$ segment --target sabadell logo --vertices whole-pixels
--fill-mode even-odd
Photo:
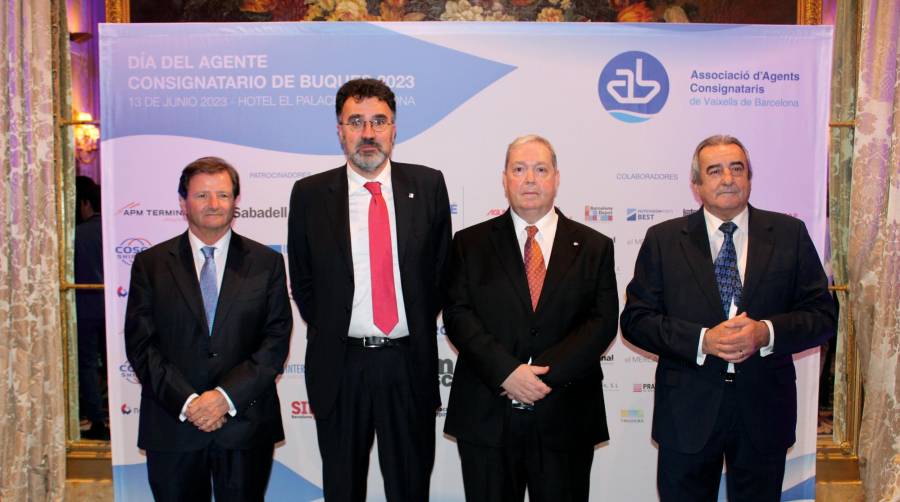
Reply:
[[[661,111],[667,100],[669,89],[669,81],[667,73],[660,61],[648,53],[639,51],[629,51],[620,54],[611,59],[602,70],[599,77],[598,88],[599,97],[602,105],[614,118],[627,123],[636,123],[645,122]]]

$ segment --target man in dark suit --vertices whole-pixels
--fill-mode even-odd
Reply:
[[[443,312],[447,333],[458,352],[444,432],[457,438],[467,502],[522,501],[527,487],[530,501],[587,501],[594,445],[609,440],[602,389],[601,355],[616,335],[618,304],[614,266],[613,242],[607,237],[567,218],[553,206],[560,178],[554,149],[546,139],[534,135],[521,137],[509,145],[502,180],[511,209],[501,216],[458,232],[453,243],[447,305]]]
[[[441,307],[442,282],[451,233],[448,196],[441,172],[422,166],[390,161],[396,130],[394,93],[378,79],[357,79],[343,84],[336,97],[337,133],[347,159],[346,165],[297,181],[292,191],[288,229],[288,249],[292,295],[307,325],[306,382],[323,463],[324,495],[329,502],[365,501],[368,461],[374,435],[378,435],[378,455],[388,501],[427,501],[434,457],[435,413],[440,404],[436,344],[436,317]]]
[[[274,444],[284,438],[275,379],[282,371],[289,349],[292,321],[282,255],[231,230],[235,204],[240,192],[239,177],[234,168],[220,158],[206,157],[194,161],[183,169],[179,185],[180,206],[188,222],[188,231],[138,254],[133,264],[125,324],[126,355],[142,385],[138,446],[146,451],[149,482],[156,500],[180,501],[210,500],[210,478],[216,501],[263,501],[272,464]]]
[[[803,222],[792,217],[748,206],[752,173],[747,150],[735,137],[716,135],[702,141],[695,150],[691,172],[692,188],[704,206],[698,212],[653,226],[648,231],[640,249],[621,320],[623,336],[638,347],[658,355],[652,436],[659,446],[657,477],[658,491],[663,501],[716,501],[723,459],[727,468],[726,487],[730,501],[780,501],[787,448],[794,444],[797,409],[793,354],[819,345],[835,333],[835,311],[821,263]]]

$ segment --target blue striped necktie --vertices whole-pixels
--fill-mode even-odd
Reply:
[[[715,273],[723,311],[726,319],[728,318],[731,304],[734,298],[734,304],[740,308],[742,285],[737,265],[736,251],[733,241],[733,234],[738,227],[732,222],[725,222],[718,228],[724,233],[724,242],[714,263],[715,267]]]
[[[215,314],[218,296],[217,283],[217,277],[216,265],[213,256],[216,248],[211,246],[205,246],[201,250],[205,258],[200,275],[200,287],[210,335],[211,335]]]

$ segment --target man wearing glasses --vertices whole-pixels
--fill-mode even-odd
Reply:
[[[336,95],[337,134],[347,159],[346,165],[297,181],[292,191],[288,226],[288,250],[292,295],[307,326],[306,385],[316,421],[318,441],[323,463],[324,497],[330,502],[365,501],[369,453],[377,434],[379,459],[387,501],[428,501],[429,481],[434,459],[435,412],[440,405],[436,339],[436,317],[441,307],[445,263],[451,235],[448,195],[442,173],[424,166],[390,161],[396,130],[395,94],[380,80],[360,79],[345,82]]]
[[[468,502],[522,502],[526,491],[531,502],[588,502],[591,467],[595,445],[608,440],[602,385],[601,356],[616,335],[618,307],[612,239],[567,218],[553,206],[560,179],[555,151],[546,139],[533,135],[518,138],[509,145],[501,180],[511,209],[500,216],[456,233],[453,243],[447,304],[443,313],[448,335],[459,352],[448,407],[445,432],[456,437],[461,461],[465,495]]]

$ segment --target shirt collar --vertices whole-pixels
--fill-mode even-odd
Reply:
[[[370,180],[362,176],[351,168],[348,163],[346,167],[348,178],[348,189],[349,193],[354,193],[365,189],[364,184],[370,181],[373,181],[381,183],[382,192],[392,192],[391,177],[391,163],[388,159],[385,166],[375,179]]]
[[[217,248],[213,258],[215,258],[226,255],[229,247],[232,234],[232,230],[229,228],[227,232],[217,241],[210,246]],[[208,246],[194,234],[189,228],[188,235],[193,255],[202,255],[202,248]]]
[[[704,207],[703,211],[708,234],[711,236],[716,235],[715,232],[722,232],[719,228],[725,221],[715,216]],[[731,220],[738,227],[736,232],[742,232],[746,233],[748,230],[749,210],[749,206],[747,206],[737,215]]]
[[[546,233],[548,229],[556,225],[558,218],[555,208],[551,208],[550,211],[533,224],[538,228],[538,234],[542,235]],[[531,225],[519,216],[511,207],[510,212],[514,225],[515,230],[517,235],[526,231],[526,227]]]

